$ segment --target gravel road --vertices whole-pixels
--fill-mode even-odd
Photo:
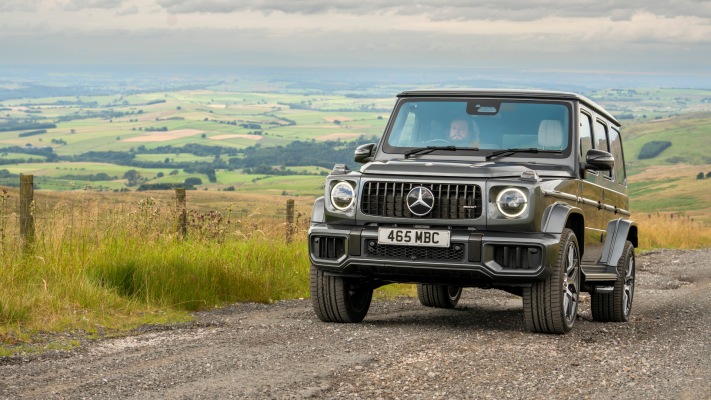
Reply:
[[[74,351],[48,353],[30,358],[19,357],[0,359],[0,398],[190,398],[364,398],[368,399],[447,398],[526,398],[711,399],[711,249],[698,251],[656,251],[637,257],[638,277],[632,320],[626,324],[598,323],[591,321],[589,296],[584,297],[575,328],[565,336],[533,334],[525,330],[520,298],[495,290],[466,289],[460,305],[452,311],[421,307],[416,298],[374,302],[368,315],[362,324],[327,324],[316,320],[308,300],[283,301],[273,305],[241,304],[198,314],[196,323],[165,327],[147,327],[134,336],[92,342]]]

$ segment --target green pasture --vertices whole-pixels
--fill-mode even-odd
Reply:
[[[251,183],[254,179],[263,178],[265,175],[248,175],[241,172],[241,170],[227,171],[229,170],[217,170],[216,173],[217,183],[224,185],[233,185],[239,187]]]
[[[704,111],[711,111],[711,105],[707,100],[711,95],[711,90],[704,90],[669,88],[638,88],[634,89],[610,89],[594,91],[586,95],[603,106],[614,115],[632,114],[636,120],[632,123],[644,123],[652,121],[658,118],[666,118],[691,112]]]
[[[87,188],[121,189],[126,187],[122,176],[130,169],[138,171],[147,183],[182,183],[189,177],[199,177],[203,182],[201,187],[210,190],[219,190],[233,185],[240,191],[263,194],[281,194],[285,191],[297,195],[321,195],[324,177],[319,175],[293,175],[283,176],[247,175],[238,170],[216,170],[217,183],[210,183],[206,174],[186,173],[178,168],[176,175],[169,175],[174,169],[169,167],[163,168],[144,168],[121,166],[105,163],[77,162],[62,162],[60,163],[24,163],[3,165],[1,169],[7,169],[11,174],[33,175],[40,189],[65,190],[74,190]],[[107,181],[87,181],[64,177],[82,175],[93,175],[103,173],[118,179]],[[177,155],[154,154],[138,155],[147,161],[163,161],[166,156],[175,159]],[[312,173],[319,173],[328,169],[317,167],[289,167],[296,172],[306,171]],[[198,161],[212,157],[203,158],[187,154],[181,154],[182,161]],[[19,180],[14,178],[9,180],[5,179],[0,184],[18,184]],[[158,178],[158,173],[163,173],[163,177]]]
[[[319,174],[323,172],[329,173],[331,170],[326,168],[315,166],[291,166],[286,168],[288,170],[296,172],[303,172],[313,174]]]
[[[623,131],[623,138],[631,137],[624,141],[625,158],[631,168],[638,168],[652,165],[685,163],[690,164],[704,164],[711,163],[711,154],[707,151],[711,146],[711,113],[700,113],[660,121],[652,122],[642,125],[635,125]],[[641,160],[638,159],[641,148],[650,141],[670,141],[673,145],[666,149],[654,158]]]
[[[171,162],[210,162],[215,158],[210,156],[198,156],[188,153],[181,153],[177,154],[136,154],[134,159],[138,161],[159,162],[164,162],[167,157]]]
[[[85,181],[81,180],[59,179],[46,176],[38,176],[34,178],[34,182],[36,189],[60,191],[89,189],[96,190],[119,190],[126,187],[123,180],[107,181]]]
[[[665,176],[657,178],[650,178],[643,180],[633,177],[633,182],[629,184],[630,206],[633,212],[653,213],[660,212],[683,212],[687,215],[711,223],[711,178],[697,179],[693,173],[689,173],[689,167],[679,172],[668,171]],[[711,165],[699,166],[699,170],[711,172]],[[649,177],[649,173],[644,176]]]
[[[677,182],[683,178],[671,178],[669,179],[664,179],[648,181],[636,182],[630,183],[628,187],[628,195],[634,198],[639,198],[642,196],[649,195],[670,190],[679,186]]]
[[[372,136],[381,134],[387,120],[385,113],[357,111],[363,107],[381,106],[386,102],[391,107],[393,99],[354,99],[339,95],[308,95],[288,93],[248,93],[205,91],[180,91],[129,95],[65,97],[3,101],[2,106],[18,103],[36,104],[43,113],[34,115],[46,122],[52,122],[55,118],[111,110],[118,112],[134,112],[126,116],[109,119],[98,118],[76,119],[59,123],[45,134],[20,138],[18,132],[0,132],[0,146],[52,146],[59,155],[76,155],[92,151],[129,151],[132,147],[143,146],[150,148],[167,145],[180,146],[189,143],[195,143],[243,148],[259,144],[263,146],[285,145],[294,140],[351,140],[360,135]],[[165,127],[170,131],[192,129],[205,132],[205,139],[198,133],[187,137],[158,140],[166,137],[165,132],[146,132],[145,128],[159,128]],[[220,138],[224,135],[245,135],[257,129],[240,127],[247,122],[259,124],[264,135],[260,142],[247,138]],[[97,106],[88,108],[80,105],[56,105],[58,101],[75,102],[97,102]],[[126,139],[141,137],[149,138],[157,134],[155,141],[130,142]],[[292,109],[287,104],[308,105],[311,109]],[[67,145],[52,144],[51,139],[62,139]],[[146,105],[154,100],[165,100],[166,103]]]
[[[272,194],[277,195],[285,193],[291,195],[306,195],[319,196],[323,194],[323,190],[325,180],[324,177],[317,176],[288,175],[290,176],[276,176],[258,180],[254,182],[249,182],[238,188],[240,192],[253,193]]]
[[[66,175],[83,175],[105,173],[110,176],[118,176],[120,179],[126,171],[133,169],[147,177],[154,176],[157,172],[162,171],[167,174],[170,170],[166,169],[155,169],[131,167],[105,163],[77,162],[59,162],[57,163],[32,163],[12,164],[4,166],[3,168],[14,174],[24,174],[37,176],[54,177],[58,177]]]
[[[32,159],[43,160],[47,157],[40,155],[35,155],[20,153],[4,152],[0,154],[0,158],[3,160],[25,160]],[[0,164],[0,170],[2,167]]]

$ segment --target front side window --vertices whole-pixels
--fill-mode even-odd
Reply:
[[[411,99],[400,103],[391,127],[387,134],[384,151],[388,153],[403,153],[414,148],[433,146],[453,146],[464,149],[496,150],[503,149],[529,149],[561,151],[568,149],[570,141],[570,105],[563,102],[484,99],[441,100],[425,99]]]

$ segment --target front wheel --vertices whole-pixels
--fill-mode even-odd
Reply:
[[[614,288],[612,293],[595,293],[591,294],[591,308],[593,319],[597,321],[606,322],[627,322],[631,314],[635,283],[635,263],[634,246],[630,241],[626,241],[623,251],[617,266],[618,277],[615,283]]]
[[[316,314],[321,321],[328,322],[355,323],[362,321],[368,312],[372,297],[373,291],[372,287],[362,280],[357,279],[326,275],[312,265],[310,271],[310,288],[312,305]]]
[[[580,287],[580,266],[579,247],[577,238],[573,231],[565,228],[561,236],[558,256],[551,275],[543,281],[533,283],[531,287],[524,288],[523,295],[524,316],[527,327],[533,332],[562,334],[571,330],[576,320],[579,301]]]
[[[461,296],[462,288],[458,286],[427,284],[417,284],[417,292],[420,303],[425,306],[439,308],[454,308],[457,304]]]

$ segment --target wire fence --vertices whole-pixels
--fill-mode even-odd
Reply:
[[[296,206],[292,199],[283,199],[275,196],[269,200],[253,200],[241,202],[238,196],[233,203],[219,205],[211,209],[206,203],[194,208],[185,192],[148,193],[128,196],[120,193],[111,195],[99,193],[85,193],[75,194],[52,192],[32,192],[30,200],[25,197],[26,193],[0,188],[0,253],[24,247],[34,242],[79,241],[90,243],[112,235],[136,235],[149,240],[158,236],[174,236],[185,237],[191,240],[237,240],[254,236],[262,237],[266,240],[292,240],[304,237],[309,225],[310,209],[303,201]],[[124,202],[119,198],[125,196]]]

